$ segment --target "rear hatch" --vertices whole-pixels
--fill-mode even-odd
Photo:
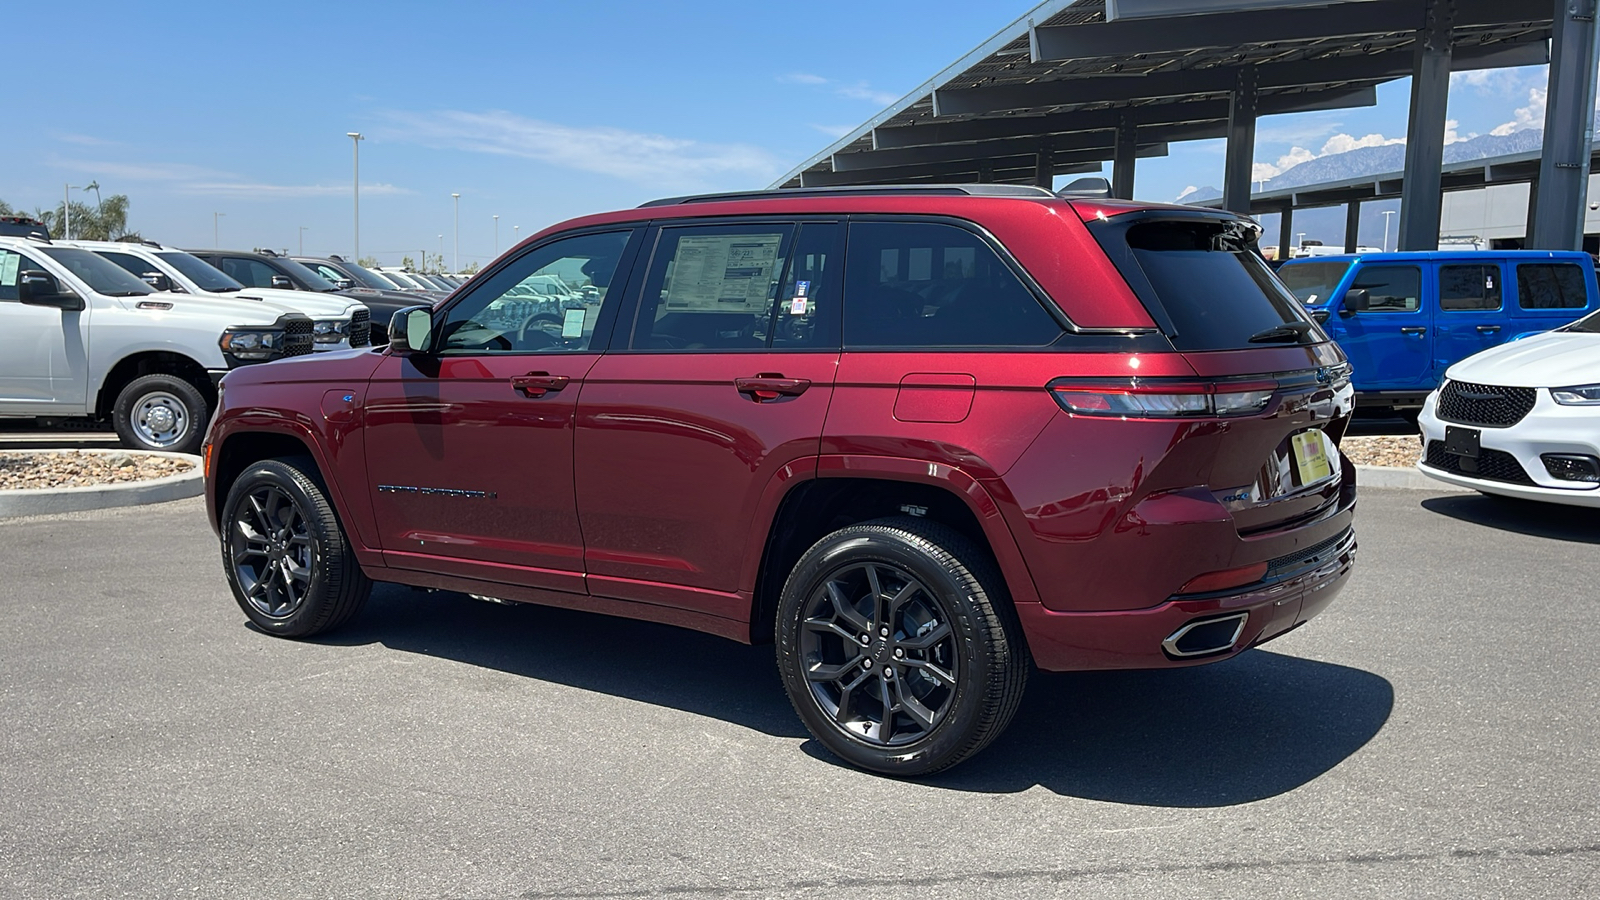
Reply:
[[[1318,517],[1354,488],[1337,446],[1349,422],[1353,396],[1345,357],[1269,267],[1256,248],[1259,226],[1249,220],[1226,214],[1174,209],[1153,209],[1088,220],[1090,230],[1172,344],[1200,377],[1168,384],[1149,378],[1138,390],[1167,397],[1155,406],[1202,415],[1217,426],[1189,430],[1180,457],[1202,463],[1199,472],[1219,502],[1228,508],[1241,535],[1274,530]],[[1210,397],[1203,403],[1193,397],[1197,393]]]

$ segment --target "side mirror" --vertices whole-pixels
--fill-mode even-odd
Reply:
[[[281,275],[273,275],[270,279],[270,287],[276,289],[293,290],[293,283],[287,276]]]
[[[392,352],[403,355],[430,353],[432,336],[432,308],[427,306],[416,306],[402,309],[395,312],[392,317],[389,328],[390,346]]]
[[[144,273],[139,277],[154,290],[160,292],[170,292],[172,289],[172,284],[170,278],[166,275],[162,273],[152,271]]]
[[[346,278],[335,279],[333,283],[340,290],[348,290],[357,286],[352,279]]]
[[[26,305],[56,308],[65,311],[79,311],[85,309],[84,300],[74,292],[62,289],[56,279],[48,273],[38,270],[24,270],[19,273],[17,286],[19,303]]]
[[[1369,291],[1365,289],[1356,288],[1345,291],[1340,312],[1341,317],[1348,317],[1356,313],[1368,311],[1370,302]]]

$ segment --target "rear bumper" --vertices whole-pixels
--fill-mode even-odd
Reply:
[[[1347,527],[1328,550],[1269,581],[1233,591],[1199,595],[1178,595],[1155,607],[1126,611],[1058,612],[1036,603],[1017,603],[1016,608],[1037,666],[1050,671],[1163,668],[1194,665],[1223,660],[1289,631],[1321,612],[1341,590],[1353,569],[1357,545],[1353,529]],[[1242,613],[1244,621],[1233,640],[1218,649],[1185,657],[1175,655],[1162,644],[1189,624],[1227,618],[1235,621]]]

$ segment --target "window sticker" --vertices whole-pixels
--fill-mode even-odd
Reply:
[[[802,296],[797,296],[791,301],[790,310],[790,315],[803,315],[807,313],[808,302],[806,298]]]
[[[561,334],[562,338],[572,338],[581,337],[585,321],[585,309],[567,309],[564,316]]]
[[[8,252],[0,252],[0,286],[13,287],[17,284],[20,255]]]
[[[778,266],[778,252],[783,238],[782,234],[684,236],[679,240],[670,277],[670,286],[664,294],[660,312],[709,312],[761,314],[770,309],[772,281]]]
[[[808,297],[810,281],[801,280],[796,282],[795,295],[796,298],[804,298]]]

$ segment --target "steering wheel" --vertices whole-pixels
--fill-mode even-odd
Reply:
[[[550,313],[539,313],[531,316],[523,322],[518,331],[518,347],[525,349],[542,349],[560,346],[561,342],[546,330],[546,326],[562,324],[563,318]]]

